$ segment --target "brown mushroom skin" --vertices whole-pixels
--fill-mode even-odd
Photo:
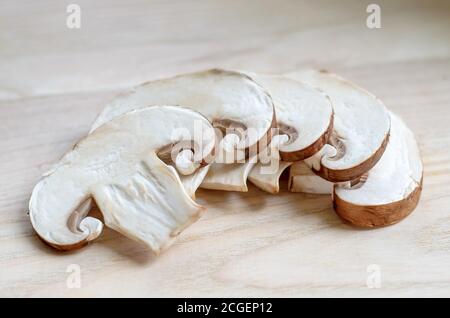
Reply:
[[[363,162],[356,166],[348,169],[336,170],[327,168],[322,165],[319,170],[312,169],[316,174],[325,179],[331,182],[342,182],[349,181],[357,179],[366,173],[373,168],[382,157],[387,145],[389,141],[389,132],[384,139],[381,145],[375,152],[372,156]]]
[[[82,241],[78,243],[69,245],[58,245],[52,244],[48,242],[41,237],[37,234],[38,238],[46,245],[56,249],[63,252],[67,252],[83,248],[89,244],[89,241],[85,240]]]
[[[279,151],[281,158],[284,161],[293,162],[300,161],[304,160],[312,156],[321,150],[325,144],[329,143],[329,140],[333,130],[334,111],[331,116],[329,125],[327,129],[324,134],[317,139],[314,143],[303,149],[298,151],[292,152],[287,152]]]
[[[338,216],[347,223],[357,227],[366,228],[376,228],[391,225],[399,222],[408,216],[416,207],[421,197],[423,177],[414,191],[409,194],[406,198],[395,202],[380,205],[366,206],[357,205],[344,201],[337,196],[335,190],[333,192],[333,207]]]

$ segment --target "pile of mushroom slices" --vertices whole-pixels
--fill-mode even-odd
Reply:
[[[388,111],[381,101],[365,90],[336,75],[321,71],[309,70],[282,75],[269,75],[213,69],[145,83],[113,99],[97,118],[90,133],[59,161],[35,186],[29,203],[30,219],[40,239],[59,250],[69,250],[81,247],[100,236],[104,224],[130,238],[143,243],[156,253],[169,246],[180,232],[200,217],[205,209],[194,201],[197,188],[233,191],[247,191],[247,179],[265,192],[278,193],[280,175],[289,168],[289,191],[332,195],[335,212],[344,220],[360,227],[376,227],[396,223],[412,212],[419,200],[422,184],[422,164],[417,144],[412,133],[398,116]],[[103,221],[88,215],[95,203],[103,215]]]

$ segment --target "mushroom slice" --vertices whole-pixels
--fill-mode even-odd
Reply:
[[[289,173],[289,180],[288,187],[291,192],[298,192],[314,194],[333,194],[333,183],[322,178],[313,172],[311,168],[303,161],[299,161],[292,164]]]
[[[162,160],[167,164],[172,166],[177,169],[181,181],[186,191],[191,198],[195,200],[195,193],[198,188],[207,174],[211,165],[207,165],[203,166],[198,164],[191,164],[192,159],[192,151],[188,149],[181,151],[174,161],[172,159],[172,145],[168,145],[158,152],[158,157]],[[208,162],[211,160],[208,158]]]
[[[278,75],[268,75],[248,73],[253,79],[268,91],[273,100],[275,107],[277,125],[279,130],[278,134],[289,137],[283,142],[279,141],[277,146],[279,150],[280,156],[283,161],[299,161],[309,157],[316,153],[327,143],[333,127],[333,108],[329,97],[320,91],[308,85],[286,77]]]
[[[158,152],[170,145],[182,151],[189,145],[194,152],[192,165],[204,165],[204,160],[214,152],[216,135],[212,126],[202,115],[187,108],[168,106],[160,106],[141,109],[124,114],[99,127],[79,143],[35,186],[29,203],[30,219],[35,230],[40,237],[51,246],[64,250],[78,248],[100,236],[103,225],[101,221],[92,217],[86,217],[89,203],[93,198],[102,213],[106,225],[130,238],[144,243],[155,252],[166,246],[187,226],[196,220],[205,209],[193,201],[184,188],[174,167],[166,164],[158,157]],[[174,151],[173,156],[179,155]]]
[[[333,104],[334,114],[333,132],[328,143],[336,149],[334,155],[325,155],[312,164],[312,168],[322,177],[333,182],[338,182],[354,180],[368,171],[376,164],[383,154],[388,140],[390,127],[390,118],[387,110],[383,103],[373,95],[359,87],[336,75],[321,71],[310,70],[288,74],[288,77],[307,83],[323,91],[330,97]]]
[[[223,164],[223,157],[232,142],[229,141],[236,137],[232,134],[231,134],[224,137],[220,142],[218,148],[224,150],[215,156],[215,162],[211,165],[208,173],[202,181],[200,187],[205,189],[229,191],[248,192],[247,181],[248,175],[257,160],[257,156],[254,155],[246,160],[239,162],[228,164]]]
[[[327,143],[318,153],[303,161],[293,163],[290,169],[288,187],[291,192],[298,192],[314,194],[333,194],[333,189],[335,184],[341,186],[352,186],[360,181],[361,176],[354,180],[334,183],[327,180],[321,177],[311,168],[315,162],[319,162],[321,157],[326,156],[332,157],[336,155],[336,149]]]
[[[183,185],[186,191],[191,198],[195,200],[196,196],[195,195],[196,191],[200,186],[207,175],[209,171],[209,170],[213,164],[208,165],[200,168],[192,174],[190,175],[180,175],[180,178]]]
[[[279,180],[284,170],[290,166],[293,162],[282,161],[280,157],[279,146],[287,142],[289,138],[287,135],[280,135],[278,134],[273,137],[271,144],[265,150],[258,154],[260,160],[253,168],[247,178],[257,187],[266,192],[274,194],[279,192]]]
[[[274,171],[269,167],[259,163],[252,169],[248,177],[251,182],[260,189],[269,193],[274,194],[278,193],[280,188],[279,184],[279,180],[283,172],[294,163],[285,161],[277,161],[279,162],[274,162],[276,167]],[[263,171],[267,168],[267,172]]]
[[[400,221],[412,212],[417,205],[421,194],[423,169],[418,147],[413,134],[399,117],[391,113],[391,136],[384,155],[368,174],[367,179],[351,188],[345,187],[334,187],[334,207],[338,215],[349,223],[363,227],[375,227],[389,225]]]
[[[267,149],[271,148],[271,152],[277,156],[272,156],[268,167],[263,162],[258,162],[254,168],[252,163],[236,163],[232,165],[213,165],[201,185],[202,188],[241,191],[247,191],[246,179],[250,171],[250,180],[262,190],[276,194],[279,190],[279,178],[283,172],[290,164],[286,162],[280,162],[280,158],[285,161],[295,161],[302,160],[311,156],[320,150],[327,142],[333,126],[333,111],[330,99],[323,93],[306,84],[278,75],[267,75],[252,73],[246,73],[268,91],[274,102],[278,129],[279,130],[272,139],[271,145],[260,152],[258,158]],[[270,166],[276,166],[275,170],[271,170]]]
[[[367,177],[367,173],[360,177],[355,180],[337,183],[333,183],[324,179],[316,174],[304,161],[300,161],[292,164],[289,175],[289,180],[288,187],[291,192],[297,192],[313,194],[332,194],[335,185],[341,187],[352,187],[356,185],[361,185]]]
[[[239,72],[216,69],[207,71],[185,74],[166,79],[151,81],[136,87],[128,93],[118,96],[107,105],[98,117],[93,125],[92,130],[119,115],[134,109],[157,105],[182,105],[193,109],[204,115],[215,127],[222,130],[227,134],[235,134],[234,142],[223,163],[232,163],[249,157],[252,152],[257,153],[260,147],[264,147],[271,141],[270,128],[275,126],[273,102],[270,97],[261,86],[256,83],[248,76]]]
[[[255,163],[251,162],[229,164],[215,163],[211,165],[208,173],[201,183],[200,187],[204,189],[208,189],[229,191],[248,192],[247,182],[247,178]]]

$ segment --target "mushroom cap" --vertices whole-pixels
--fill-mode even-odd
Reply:
[[[279,130],[279,134],[285,134],[289,136],[288,142],[279,145],[280,156],[285,161],[300,161],[311,156],[320,150],[327,141],[333,125],[333,108],[329,97],[320,91],[307,84],[279,75],[269,75],[252,73],[248,73],[254,80],[267,90],[272,98],[275,107],[276,119]]]
[[[186,108],[169,106],[159,106],[132,111],[115,118],[99,127],[79,143],[59,161],[52,170],[43,177],[33,190],[29,205],[31,222],[38,235],[47,243],[59,249],[70,249],[80,247],[100,235],[103,225],[100,220],[90,217],[85,217],[87,213],[86,202],[94,199],[103,215],[106,225],[133,239],[143,242],[156,252],[165,246],[186,226],[197,218],[205,209],[193,201],[185,190],[175,169],[161,161],[157,154],[159,149],[172,145],[194,141],[194,162],[201,162],[214,151],[216,135],[213,128],[206,118],[198,113]]]
[[[391,135],[384,155],[369,172],[365,181],[350,188],[346,187],[335,187],[334,196],[336,212],[343,218],[354,225],[368,227],[389,225],[398,222],[413,211],[419,199],[422,186],[423,167],[418,147],[413,134],[399,117],[391,112]]]
[[[321,176],[330,181],[337,182],[354,180],[372,168],[381,157],[385,149],[389,135],[390,125],[389,113],[383,103],[373,95],[365,90],[334,74],[313,70],[309,70],[288,74],[287,76],[313,86],[321,90],[330,97],[333,104],[334,114],[333,132],[329,142],[337,151],[334,156],[324,155],[313,167]]]
[[[228,159],[230,163],[240,160],[249,156],[249,151],[257,151],[260,141],[264,147],[270,140],[270,128],[274,126],[274,107],[270,97],[261,86],[256,83],[248,76],[239,72],[217,69],[180,75],[170,78],[157,80],[148,82],[134,88],[129,92],[116,97],[105,107],[92,126],[92,130],[119,115],[131,110],[156,105],[181,105],[192,109],[202,114],[216,127],[225,129],[233,127],[244,132],[235,148],[236,150]]]

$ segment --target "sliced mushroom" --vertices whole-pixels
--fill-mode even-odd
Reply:
[[[216,140],[214,129],[205,117],[194,111],[182,107],[162,106],[146,108],[129,112],[110,121],[99,127],[74,147],[34,188],[29,205],[31,222],[38,235],[46,242],[56,248],[64,250],[78,248],[100,236],[103,225],[101,221],[92,217],[86,217],[91,200],[94,200],[102,213],[107,226],[131,238],[144,243],[155,252],[166,246],[187,226],[198,218],[205,209],[193,201],[185,190],[174,167],[166,164],[157,156],[160,151],[169,147],[175,149],[181,144],[180,151],[188,148],[194,151],[192,165],[204,165],[204,160],[213,153]]]
[[[291,192],[298,192],[314,194],[333,194],[333,183],[322,178],[312,171],[312,170],[304,161],[300,161],[292,164],[289,173],[289,182],[288,187]]]
[[[333,182],[340,182],[354,180],[372,168],[382,156],[388,140],[390,127],[390,118],[387,110],[383,103],[372,94],[336,75],[321,71],[311,70],[288,74],[288,77],[307,83],[325,92],[332,99],[334,112],[334,121],[333,132],[328,143],[336,150],[331,154],[326,154],[311,164],[312,168],[322,177]]]
[[[293,162],[282,161],[280,155],[279,146],[287,142],[289,138],[287,135],[280,135],[278,134],[273,137],[271,144],[265,150],[258,154],[259,160],[250,172],[248,179],[257,187],[266,192],[274,194],[279,192],[279,180],[284,170],[290,166]]]
[[[200,187],[206,189],[230,191],[246,192],[248,191],[247,182],[247,178],[254,165],[254,162],[247,162],[243,163],[237,163],[229,164],[215,163],[211,165],[208,173],[201,183]]]
[[[413,134],[398,116],[391,114],[391,135],[385,152],[383,156],[362,182],[350,188],[346,187],[334,187],[334,206],[338,215],[348,222],[357,226],[368,227],[386,226],[400,221],[411,213],[417,205],[421,194],[423,169],[418,147]]]
[[[311,156],[320,150],[327,142],[333,126],[333,111],[330,99],[324,94],[308,85],[282,76],[251,73],[246,73],[268,91],[274,102],[278,129],[277,135],[272,138],[271,148],[285,161],[295,161],[302,160]],[[284,162],[280,163],[278,157],[274,156],[269,164],[277,167],[272,173],[259,161],[252,170],[252,164],[244,163],[234,163],[233,167],[226,165],[214,165],[200,187],[204,188],[240,191],[247,191],[246,179],[250,171],[250,180],[261,189],[273,193],[279,192],[279,177],[289,164]],[[277,138],[277,144],[274,146],[274,138],[282,136],[287,138]]]
[[[207,175],[209,171],[209,169],[215,164],[210,164],[208,165],[200,168],[192,174],[190,175],[180,175],[180,178],[183,185],[186,191],[192,199],[196,198],[195,194],[197,190],[200,186]]]
[[[252,182],[256,186],[260,189],[269,193],[274,194],[278,193],[280,188],[279,184],[279,180],[283,172],[294,163],[285,161],[279,161],[275,163],[276,168],[274,170],[276,171],[271,171],[272,169],[260,163],[257,164],[251,171],[247,179]],[[266,167],[267,171],[264,171]]]
[[[277,125],[279,130],[278,134],[288,136],[285,142],[279,142],[278,147],[282,161],[300,161],[313,155],[319,151],[327,142],[333,127],[333,108],[329,97],[310,86],[280,75],[268,75],[248,73],[253,79],[268,91],[273,100],[275,107]]]
[[[218,148],[224,150],[216,156],[215,161],[210,167],[209,171],[201,183],[200,187],[206,189],[229,191],[248,192],[247,181],[247,176],[257,160],[257,156],[255,155],[245,160],[230,164],[220,163],[224,161],[222,157],[233,142],[234,135],[231,134],[224,137],[220,142]]]
[[[224,157],[227,163],[232,163],[249,157],[253,153],[257,153],[259,148],[263,148],[271,141],[270,128],[275,126],[275,115],[272,100],[262,87],[256,83],[248,76],[239,72],[216,69],[206,71],[181,75],[166,79],[152,81],[136,87],[131,91],[114,99],[106,106],[93,125],[92,130],[115,117],[131,110],[156,105],[180,105],[191,108],[204,115],[214,126],[228,134],[236,135],[232,149]]]

